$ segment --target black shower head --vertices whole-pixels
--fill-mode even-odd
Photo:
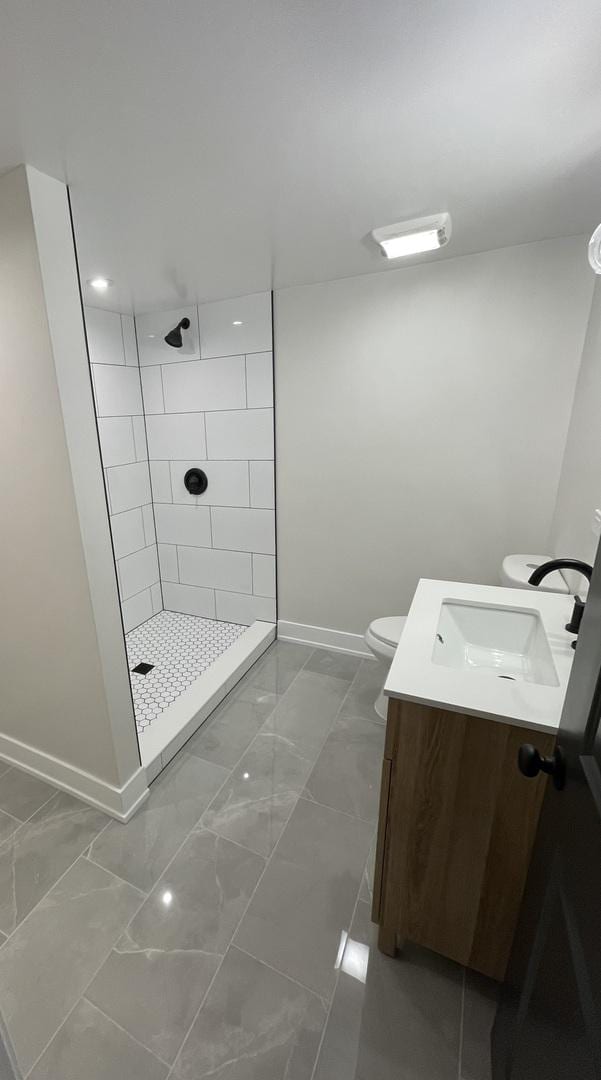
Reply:
[[[181,348],[183,343],[181,330],[186,330],[190,328],[190,319],[186,317],[181,319],[177,326],[167,333],[164,339],[167,344],[175,348]]]

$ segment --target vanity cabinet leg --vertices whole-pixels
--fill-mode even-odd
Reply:
[[[397,934],[395,928],[388,926],[380,925],[378,933],[378,947],[381,952],[391,957],[397,956]]]

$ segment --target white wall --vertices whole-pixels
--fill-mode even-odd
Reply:
[[[147,788],[139,761],[107,519],[66,190],[64,185],[31,169],[21,167],[0,178],[0,336],[1,365],[0,428],[2,528],[0,532],[0,604],[3,616],[0,632],[0,755],[94,801],[118,816],[125,816]]]
[[[110,521],[118,578],[124,627],[127,632],[162,610],[162,603],[145,425],[134,321],[133,317],[102,309],[86,307],[85,318],[99,435],[110,513]]]
[[[546,549],[593,284],[582,237],[521,246],[373,275],[278,291],[275,295],[275,326],[279,619],[360,634],[375,616],[406,612],[420,576],[495,583],[504,553]]]
[[[596,282],[566,446],[551,533],[551,550],[554,555],[578,558],[590,563],[594,562],[598,541],[591,528],[594,510],[601,506],[601,282],[591,274],[591,279]],[[586,592],[586,584],[580,575],[570,575],[570,584],[580,592]]]
[[[271,298],[268,292],[184,309],[136,316],[145,413],[164,605],[165,609],[242,624],[251,624],[254,620],[275,621],[275,569],[273,381]],[[195,466],[205,471],[209,483],[204,495],[190,495],[184,484],[185,472]],[[163,336],[185,316],[191,320],[180,350],[165,344]]]

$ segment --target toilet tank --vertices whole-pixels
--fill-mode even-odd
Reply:
[[[508,587],[527,589],[536,588],[540,590],[566,594],[571,592],[561,571],[555,571],[547,576],[539,586],[532,586],[528,583],[528,579],[536,567],[552,559],[551,555],[510,554],[506,556],[503,561],[500,574],[501,584]]]

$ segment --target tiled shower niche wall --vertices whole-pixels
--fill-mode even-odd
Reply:
[[[124,626],[126,633],[163,609],[162,602],[140,378],[140,374],[133,317],[104,310],[85,307],[85,316],[95,404],[109,507],[110,519]]]
[[[136,316],[136,325],[164,607],[168,610],[243,624],[259,620],[275,622],[275,534],[272,337],[271,294],[263,293],[171,311]],[[207,474],[208,488],[202,496],[190,495],[184,485],[185,472],[195,466]],[[165,345],[164,335],[184,317],[190,318],[191,328],[184,332],[181,350]]]

